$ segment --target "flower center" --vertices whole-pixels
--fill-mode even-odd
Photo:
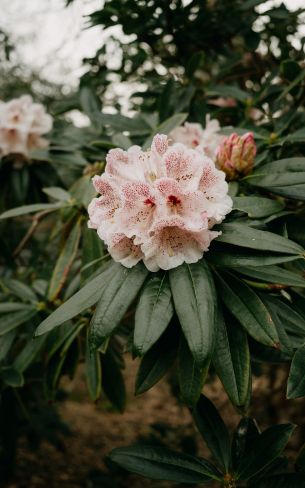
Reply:
[[[144,202],[145,205],[150,205],[151,207],[155,206],[155,203],[149,198],[147,198]]]
[[[181,202],[181,200],[177,197],[173,195],[169,195],[168,198],[168,202],[173,206],[179,205]]]

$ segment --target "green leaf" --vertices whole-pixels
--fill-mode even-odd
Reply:
[[[249,417],[243,417],[240,421],[234,434],[232,445],[232,460],[234,472],[238,467],[242,459],[249,450],[254,441],[260,434],[258,427],[255,420]]]
[[[91,353],[90,351],[88,339],[88,333],[87,336],[85,355],[85,370],[86,382],[89,394],[92,400],[97,401],[101,394],[102,376],[102,370],[101,365],[100,352],[96,351]]]
[[[280,456],[295,428],[295,426],[291,424],[281,424],[270,427],[257,437],[252,444],[241,460],[240,465],[236,473],[237,479],[248,479],[260,472],[265,468],[279,456]]]
[[[19,354],[17,355],[13,364],[13,367],[17,370],[22,373],[27,369],[34,360],[42,348],[46,340],[47,336],[43,336],[45,337],[41,337],[29,340]]]
[[[0,362],[6,359],[6,357],[11,347],[16,336],[16,332],[17,331],[13,330],[0,337]]]
[[[216,307],[215,298],[216,295],[213,278],[207,264],[203,260],[194,264],[184,264],[169,271],[170,283],[176,312],[178,316],[182,329],[194,358],[199,365],[204,365],[212,356],[216,336],[215,317],[215,311]]]
[[[81,106],[86,115],[89,117],[93,124],[98,126],[97,122],[101,112],[101,104],[100,100],[94,92],[90,86],[85,85],[81,87],[80,92],[80,100]]]
[[[33,309],[26,310],[21,310],[3,315],[0,318],[0,336],[1,336],[20,326],[20,325],[29,320],[37,314],[37,310]]]
[[[97,302],[102,294],[104,287],[108,284],[107,281],[114,271],[113,265],[109,267],[79,290],[76,294],[71,297],[50,315],[40,324],[35,333],[36,337],[42,335],[76,316],[86,309],[88,309]]]
[[[222,419],[214,405],[208,398],[203,395],[202,394],[197,404],[192,413],[194,420],[199,431],[217,462],[228,472],[229,471],[231,454],[231,444],[228,431]]]
[[[265,189],[265,188],[274,193],[289,198],[303,200],[305,199],[304,193],[305,185],[305,158],[294,157],[280,160],[265,164],[259,168],[250,175],[244,179],[245,183],[255,186]]]
[[[76,257],[79,243],[81,235],[81,219],[77,219],[79,220],[74,224],[70,233],[67,239],[64,244],[54,268],[50,282],[49,286],[48,295],[48,300],[53,301],[59,294],[66,280],[72,265]]]
[[[125,408],[126,400],[126,394],[124,380],[121,370],[120,366],[109,348],[106,353],[101,355],[103,375],[102,373],[102,387],[104,392],[107,396],[110,401],[116,408],[119,412],[123,413]]]
[[[218,331],[214,353],[212,361],[216,371],[231,401],[236,407],[243,408],[247,406],[251,389],[252,380],[251,371],[250,355],[246,331],[231,317],[225,323],[220,308],[218,316]]]
[[[132,142],[129,137],[121,133],[117,134],[114,134],[112,137],[113,146],[121,148],[125,150],[132,146]]]
[[[278,266],[269,265],[264,267],[239,267],[238,272],[246,276],[248,276],[257,280],[262,281],[269,283],[274,283],[278,285],[283,285],[295,287],[305,287],[305,279],[299,275]]]
[[[96,195],[96,191],[92,183],[92,178],[90,174],[86,174],[79,179],[70,187],[70,192],[72,196],[77,202],[82,204],[86,209],[91,201]]]
[[[228,250],[226,245],[220,245],[216,251],[215,247],[207,253],[206,260],[215,266],[224,267],[235,268],[251,266],[260,267],[292,261],[298,259],[298,256],[294,256],[286,254],[281,255],[279,254],[269,252],[264,253],[259,251],[255,252],[252,252],[246,249]]]
[[[0,314],[5,313],[17,311],[22,310],[33,310],[33,305],[23,303],[17,302],[19,303],[13,302],[8,302],[4,303],[0,303]]]
[[[214,467],[208,461],[185,454],[183,454],[160,447],[152,447],[140,445],[114,449],[110,455],[110,460],[131,472],[152,479],[174,481],[180,483],[205,483],[214,479],[220,479],[220,475]]]
[[[159,338],[167,327],[174,313],[170,288],[167,273],[162,274],[153,275],[145,285],[140,297],[135,314],[134,347],[139,355],[145,354]]]
[[[137,296],[148,274],[147,268],[141,263],[129,269],[121,265],[117,265],[115,272],[108,282],[97,305],[95,312],[91,321],[90,332],[90,344],[93,351],[101,346],[104,341],[110,336],[123,318],[129,307]]]
[[[282,299],[269,295],[264,295],[264,299],[273,316],[275,315],[279,321],[283,324],[287,332],[303,336],[305,335],[305,320],[304,316],[299,313],[297,309],[292,306],[287,300]]]
[[[302,255],[304,251],[303,248],[294,242],[284,237],[270,232],[258,230],[238,223],[230,224],[222,224],[221,227],[222,234],[217,239],[218,242],[223,242],[237,246],[263,251],[275,252],[299,255]]]
[[[71,199],[71,195],[65,190],[63,188],[57,187],[45,187],[47,188],[43,188],[43,192],[45,193],[56,200],[63,201],[68,201]]]
[[[286,206],[281,202],[279,201],[261,197],[233,197],[233,210],[238,210],[247,213],[250,218],[261,218],[269,216],[281,211]]]
[[[6,219],[28,214],[30,213],[39,212],[45,210],[51,210],[49,211],[57,210],[64,207],[65,206],[69,206],[70,204],[68,205],[64,202],[59,202],[57,203],[50,203],[40,204],[40,203],[28,205],[23,206],[8,210],[0,214],[0,220]]]
[[[98,234],[91,229],[89,229],[86,221],[82,228],[82,266],[81,275],[82,281],[89,278],[95,269],[95,265],[103,259],[104,255],[104,249],[102,240],[99,238]],[[92,264],[90,267],[90,263]]]
[[[231,85],[227,85],[221,84],[222,85],[217,85],[209,87],[207,92],[207,96],[215,96],[228,97],[233,98],[241,102],[246,102],[250,97],[248,93],[244,91],[237,87]]]
[[[227,308],[235,317],[253,338],[262,343],[274,347],[278,347],[279,339],[275,325],[267,308],[257,294],[247,285],[238,279],[233,274],[222,272],[221,275],[217,274],[217,279],[219,287],[220,296]]]
[[[24,384],[24,379],[23,374],[11,367],[2,367],[0,371],[0,375],[5,384],[14,388],[17,387],[22,387]]]
[[[305,345],[301,346],[295,353],[292,361],[289,375],[288,379],[287,390],[287,398],[290,399],[297,398],[305,396]]]
[[[35,303],[37,302],[37,297],[33,290],[29,286],[22,282],[17,280],[5,277],[1,277],[3,278],[0,278],[0,284],[5,288],[12,294],[16,296],[17,296],[23,300],[28,301]]]
[[[188,115],[187,113],[180,113],[176,114],[175,114],[166,120],[156,128],[154,132],[145,142],[143,146],[143,149],[148,149],[151,145],[154,135],[158,133],[161,134],[168,134],[175,128],[183,124],[183,123],[186,119]]]
[[[143,393],[153,387],[166,373],[175,360],[177,352],[179,333],[178,335],[177,330],[170,326],[161,337],[144,356],[141,361],[136,377],[135,394],[138,395]]]
[[[196,363],[192,355],[184,336],[181,336],[180,345],[178,355],[178,373],[180,390],[180,394],[184,402],[189,406],[193,406],[197,403],[203,388],[208,372],[210,364],[209,359],[206,364],[202,366]]]

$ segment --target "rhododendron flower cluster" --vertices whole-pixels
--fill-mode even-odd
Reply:
[[[46,147],[49,143],[40,136],[50,131],[52,127],[52,117],[46,113],[44,106],[34,102],[30,96],[27,95],[5,102],[0,101],[0,156],[4,156],[13,153],[28,155],[31,150]]]
[[[214,161],[215,160],[218,147],[225,137],[219,133],[220,129],[219,123],[217,119],[210,119],[210,115],[206,115],[206,126],[204,130],[200,123],[186,123],[182,126],[175,128],[170,132],[169,137],[173,142],[180,142],[191,148],[195,148],[198,147],[203,149],[204,153]]]
[[[93,184],[96,190],[101,196],[93,199],[89,206],[89,227],[97,230],[98,235],[107,244],[109,252],[115,261],[120,262],[127,267],[132,267],[142,259],[149,271],[166,270],[176,267],[184,262],[191,263],[197,262],[209,248],[211,240],[218,236],[219,232],[211,230],[214,224],[222,221],[227,213],[232,210],[232,199],[227,195],[228,189],[224,173],[216,168],[214,162],[199,149],[191,149],[179,142],[170,146],[168,137],[164,135],[156,135],[153,140],[151,149],[145,152],[138,146],[132,146],[126,151],[119,149],[111,149],[106,158],[107,163],[104,174],[93,178]]]
[[[225,172],[229,181],[238,179],[239,177],[248,175],[253,169],[256,152],[256,145],[254,140],[253,133],[249,132],[241,136],[233,132],[229,137],[225,138],[218,149],[216,163],[218,168]]]

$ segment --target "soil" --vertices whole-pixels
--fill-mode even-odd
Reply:
[[[125,375],[128,397],[125,414],[116,413],[108,402],[104,400],[98,404],[92,404],[88,398],[81,371],[73,383],[64,384],[63,388],[69,393],[67,401],[57,404],[61,417],[71,430],[71,435],[62,437],[62,448],[59,449],[44,441],[36,452],[30,449],[25,438],[19,440],[17,469],[13,480],[5,485],[5,488],[86,488],[166,488],[174,485],[173,483],[148,480],[135,476],[111,472],[105,464],[105,457],[114,447],[125,446],[140,440],[146,440],[148,444],[159,442],[175,450],[194,452],[209,459],[209,452],[194,428],[189,410],[174,397],[169,384],[165,379],[141,397],[133,397],[134,381],[137,364],[129,360],[127,364]],[[262,429],[271,424],[282,422],[292,422],[301,425],[289,445],[288,455],[292,457],[305,438],[304,413],[304,401],[285,401],[284,389],[287,373],[286,369],[272,367],[266,373],[253,379],[253,397],[250,415],[253,411],[257,420]],[[205,386],[204,392],[217,406],[228,427],[232,431],[240,418],[230,403],[218,379],[214,379]]]

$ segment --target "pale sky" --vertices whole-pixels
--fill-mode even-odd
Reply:
[[[106,35],[99,26],[85,30],[86,20],[84,16],[97,9],[101,8],[104,0],[75,0],[69,7],[65,9],[65,0],[0,0],[1,18],[1,27],[11,34],[12,42],[16,41],[17,54],[24,63],[41,71],[43,76],[55,82],[62,82],[68,85],[76,85],[81,74],[85,71],[82,65],[82,59],[93,55],[105,39]],[[284,2],[289,8],[294,9],[304,6],[304,0],[284,0]],[[283,0],[270,0],[260,7],[262,11],[267,10],[273,4],[280,4]],[[115,34],[122,36],[119,29],[114,27]]]

